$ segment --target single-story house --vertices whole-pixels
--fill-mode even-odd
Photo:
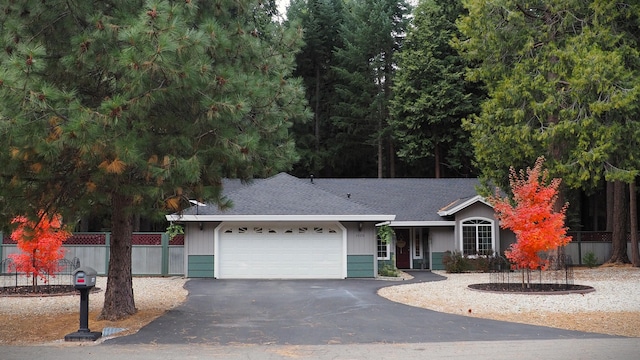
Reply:
[[[198,203],[180,213],[168,215],[167,221],[185,224],[185,274],[189,277],[244,278],[331,278],[376,277],[380,266],[393,261],[399,269],[443,269],[442,259],[444,252],[457,250],[469,255],[503,251],[515,238],[511,232],[500,229],[491,206],[475,191],[480,182],[476,179],[449,178],[445,179],[405,178],[382,179],[366,178],[337,179],[333,178],[315,178],[299,179],[284,172],[266,179],[257,179],[248,183],[232,180],[224,181],[224,195],[233,202],[232,208],[221,210],[215,205]],[[377,238],[377,226],[388,225],[394,229],[395,237],[390,245]]]

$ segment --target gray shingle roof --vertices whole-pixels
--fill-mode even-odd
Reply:
[[[223,211],[219,210],[215,205],[197,208],[198,215],[377,215],[396,215],[395,221],[440,221],[444,219],[436,213],[441,209],[462,199],[467,199],[477,195],[476,188],[479,184],[478,179],[464,179],[398,178],[390,179],[356,178],[347,179],[315,178],[313,183],[308,179],[299,179],[283,172],[270,178],[260,179],[244,184],[237,180],[225,180],[224,185],[224,195],[233,202],[233,208]],[[184,210],[183,215],[196,215],[196,207]]]
[[[227,189],[235,189],[230,191],[224,191],[224,195],[233,202],[232,208],[222,211],[215,206],[208,206],[197,209],[199,215],[366,215],[383,214],[377,210],[350,200],[345,197],[341,197],[314,186],[308,181],[302,180],[285,173],[281,173],[267,179],[255,180],[249,184],[241,185],[232,181]],[[195,215],[195,206],[183,212],[187,215]]]
[[[395,221],[440,221],[444,219],[436,213],[442,208],[461,199],[467,199],[477,195],[476,186],[481,185],[477,179],[448,178],[444,179],[424,178],[398,178],[370,179],[318,179],[314,181],[319,187],[336,194],[351,194],[351,199],[375,208],[384,213],[391,213],[396,215]]]

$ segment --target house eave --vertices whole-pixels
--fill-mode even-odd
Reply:
[[[438,215],[444,217],[453,215],[469,206],[479,202],[483,203],[488,206],[493,207],[485,198],[479,195],[477,195],[461,203],[450,209],[438,211]]]
[[[222,221],[245,222],[263,222],[267,221],[282,222],[297,221],[312,222],[335,221],[370,221],[374,222],[385,221],[393,221],[396,215],[179,215],[173,214],[165,216],[167,220],[173,222],[218,222]]]
[[[390,221],[387,226],[394,227],[454,227],[457,223],[454,221],[446,221]]]

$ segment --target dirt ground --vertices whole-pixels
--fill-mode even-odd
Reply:
[[[554,313],[523,313],[515,315],[513,314],[503,314],[495,313],[483,314],[483,318],[550,327],[578,331],[630,337],[640,337],[640,312],[583,312],[581,313],[562,314]]]
[[[0,333],[0,344],[20,345],[29,344],[37,344],[48,343],[62,340],[65,335],[78,331],[80,324],[79,313],[64,313],[60,314],[37,315],[39,317],[20,316],[0,314]],[[140,329],[164,313],[164,310],[156,309],[158,310],[140,310],[134,315],[126,319],[118,321],[96,321],[100,311],[89,312],[89,329],[98,331],[106,327],[123,328],[128,330],[118,333],[118,336],[136,333]]]

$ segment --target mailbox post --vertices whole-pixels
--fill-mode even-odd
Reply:
[[[91,332],[88,326],[89,304],[89,291],[96,286],[97,271],[89,267],[82,267],[75,270],[73,278],[74,286],[80,293],[80,326],[77,332],[71,333],[65,336],[65,341],[94,341],[102,336],[102,332]]]

